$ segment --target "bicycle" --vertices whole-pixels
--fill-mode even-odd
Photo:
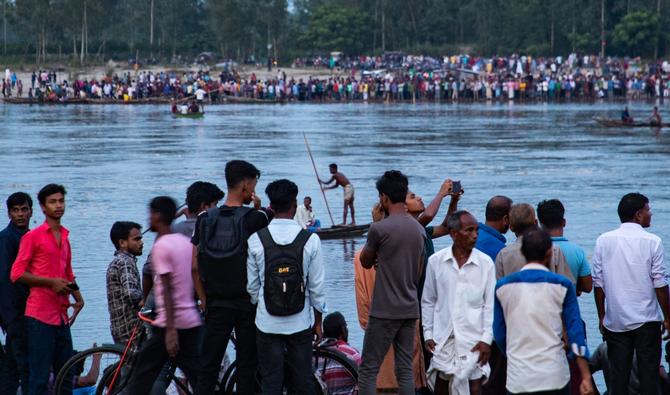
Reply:
[[[106,344],[77,353],[67,361],[56,377],[54,388],[54,395],[64,395],[69,394],[74,386],[74,378],[83,372],[95,369],[94,361],[99,355],[98,373],[95,378],[95,383],[89,383],[88,387],[95,387],[95,395],[106,395],[119,394],[124,389],[133,370],[133,365],[137,352],[147,337],[147,329],[145,324],[151,325],[154,319],[152,310],[145,310],[138,314],[139,320],[132,332],[129,340],[126,345],[118,344]],[[170,364],[165,376],[167,384],[173,383],[182,394],[193,395],[187,385],[175,375],[176,369],[175,364]]]
[[[313,359],[313,382],[316,395],[358,395],[358,366],[343,353],[334,349],[335,339],[323,339],[314,344],[312,349]],[[235,395],[236,373],[237,364],[234,360],[226,371],[221,381],[219,394],[224,395]],[[292,394],[290,382],[285,384],[284,394]],[[260,392],[260,378],[257,373],[256,384],[256,392]],[[234,333],[231,337],[231,342],[235,345]]]

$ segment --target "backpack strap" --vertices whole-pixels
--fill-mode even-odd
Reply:
[[[265,227],[257,232],[260,240],[266,252],[270,248],[275,247],[285,249],[289,249],[295,252],[300,259],[302,264],[302,254],[304,247],[312,235],[312,233],[304,229],[302,229],[291,243],[286,245],[280,245],[275,242],[270,233],[268,227]],[[303,264],[299,265],[299,269],[301,276],[304,276]]]

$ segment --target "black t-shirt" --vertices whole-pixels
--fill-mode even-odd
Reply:
[[[249,212],[245,217],[247,233],[250,236],[260,230],[268,226],[269,223],[272,218],[272,212],[261,209]],[[215,300],[215,306],[210,303],[207,304],[214,307],[220,307],[251,311],[255,311],[255,305],[251,304],[249,295],[246,295],[246,297],[242,299],[220,300]],[[205,211],[198,216],[195,227],[195,231],[191,239],[191,243],[198,247],[200,238],[199,231],[202,218],[207,216],[207,212]],[[224,205],[223,204],[222,208],[229,207]],[[246,277],[246,270],[244,270],[245,275]]]

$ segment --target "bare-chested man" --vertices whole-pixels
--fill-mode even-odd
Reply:
[[[334,163],[329,165],[329,170],[332,176],[328,181],[323,181],[319,178],[319,182],[327,186],[323,189],[335,189],[340,186],[344,188],[344,196],[343,219],[342,225],[346,224],[348,210],[350,207],[351,213],[351,226],[355,225],[354,193],[354,188],[346,176],[338,171],[338,166]],[[332,186],[328,185],[334,182]]]

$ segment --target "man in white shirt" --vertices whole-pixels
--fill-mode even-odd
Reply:
[[[490,373],[488,362],[493,335],[492,331],[494,290],[496,278],[495,267],[491,258],[484,253],[474,248],[478,232],[478,222],[468,211],[459,211],[448,217],[447,223],[454,244],[432,255],[428,262],[421,306],[425,346],[434,354],[428,371],[429,379],[436,395],[449,394],[459,395],[480,394],[482,382]]]
[[[303,229],[309,230],[313,232],[320,229],[320,221],[316,219],[311,204],[311,197],[307,196],[303,199],[303,204],[298,206],[294,219]]]
[[[247,288],[252,303],[257,305],[255,319],[259,368],[263,394],[277,394],[282,392],[286,370],[294,391],[298,394],[313,394],[312,369],[312,336],[321,337],[322,314],[326,312],[325,293],[325,274],[319,237],[304,230],[293,220],[297,205],[298,186],[286,179],[272,182],[265,189],[275,216],[269,225],[255,233],[248,239]]]
[[[608,358],[611,364],[611,395],[625,394],[629,379],[634,351],[637,356],[637,362],[641,386],[640,394],[656,394],[656,384],[659,379],[659,363],[661,359],[661,330],[670,331],[669,296],[664,259],[664,249],[660,238],[644,230],[650,226],[652,215],[647,197],[638,193],[630,193],[623,197],[618,206],[618,212],[622,225],[617,229],[603,234],[597,239],[593,255],[593,280],[596,304],[600,321],[600,328],[608,345]]]

